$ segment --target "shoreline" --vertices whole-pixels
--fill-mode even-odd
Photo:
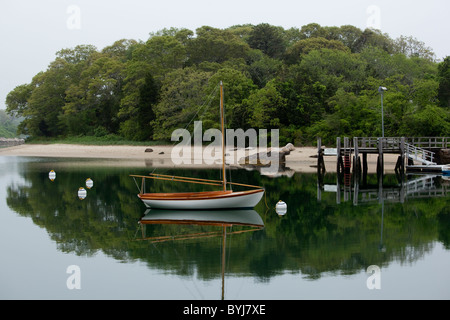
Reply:
[[[214,163],[214,158],[208,156],[208,150],[203,149],[201,155],[192,148],[191,157],[177,158],[179,162],[183,161],[184,163],[174,163],[172,160],[172,150],[174,146],[163,145],[159,146],[136,146],[110,145],[106,146],[88,145],[66,144],[22,144],[22,145],[0,148],[0,156],[34,157],[55,158],[93,159],[104,160],[116,160],[120,166],[154,167],[169,168],[181,167],[188,168],[217,168],[221,167],[221,163]],[[317,147],[295,147],[286,158],[285,170],[287,175],[297,172],[312,173],[317,172]],[[395,166],[398,156],[393,154],[384,154],[385,173],[394,173]],[[230,166],[241,167],[236,160],[243,154],[248,155],[252,154],[252,151],[227,149],[226,152],[229,159],[236,159]],[[326,172],[336,172],[336,157],[332,156],[324,157]],[[376,172],[376,165],[377,155],[368,155],[368,167],[369,173]],[[150,153],[145,151],[149,149],[153,150]]]

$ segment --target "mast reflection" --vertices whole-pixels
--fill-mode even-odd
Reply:
[[[169,210],[147,209],[139,222],[141,229],[142,237],[135,240],[145,240],[154,243],[216,237],[222,237],[222,248],[221,265],[222,287],[221,297],[223,301],[225,297],[224,291],[225,289],[225,276],[226,244],[227,236],[234,234],[259,231],[264,228],[264,222],[258,213],[254,210],[210,210],[206,211],[174,210]],[[188,233],[187,234],[167,235],[146,237],[146,228],[152,225],[182,225],[219,227],[217,230]],[[231,231],[233,226],[243,227],[237,230]]]

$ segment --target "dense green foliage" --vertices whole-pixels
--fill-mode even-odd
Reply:
[[[11,116],[9,116],[4,110],[0,110],[0,137],[9,138],[13,138],[17,136],[16,131],[17,131],[17,127],[21,120]]]
[[[437,62],[431,49],[415,38],[403,36],[395,40],[377,30],[361,30],[353,26],[325,27],[313,23],[300,28],[285,29],[267,24],[234,26],[224,29],[205,26],[193,31],[186,29],[166,29],[150,34],[148,41],[120,40],[100,51],[89,44],[59,51],[47,70],[36,74],[30,83],[18,86],[7,95],[6,104],[8,113],[24,117],[18,132],[35,137],[59,137],[89,135],[101,136],[115,134],[134,141],[169,140],[174,129],[187,127],[195,115],[202,118],[204,130],[218,125],[218,108],[208,108],[218,104],[217,86],[220,80],[224,82],[227,126],[231,128],[280,128],[281,143],[312,144],[319,135],[324,142],[335,141],[335,136],[381,136],[381,118],[379,86],[388,87],[384,99],[386,136],[446,136],[450,131],[450,58]]]

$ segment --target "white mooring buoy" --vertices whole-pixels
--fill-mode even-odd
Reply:
[[[49,173],[49,179],[52,181],[54,181],[56,177],[56,174],[54,170],[51,170]]]
[[[275,209],[278,215],[282,216],[286,214],[287,212],[287,204],[281,200],[276,204],[276,208]]]
[[[80,200],[84,200],[86,198],[87,194],[87,193],[86,189],[85,189],[81,187],[80,187],[78,191],[78,196]]]
[[[92,188],[94,184],[92,179],[88,178],[86,181],[86,186],[89,190],[90,189]]]

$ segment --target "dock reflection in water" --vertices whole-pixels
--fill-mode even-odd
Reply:
[[[367,183],[367,179],[360,181],[359,177],[354,175],[349,174],[347,178],[337,175],[335,185],[325,184],[323,180],[323,176],[318,179],[317,199],[320,200],[323,192],[332,192],[336,193],[336,203],[351,201],[356,205],[373,202],[378,202],[380,203],[384,201],[404,203],[408,200],[423,198],[433,198],[440,197],[444,198],[448,196],[450,188],[448,188],[448,177],[443,175],[427,174],[409,174],[404,178],[388,183],[382,179],[377,178],[375,183]]]

